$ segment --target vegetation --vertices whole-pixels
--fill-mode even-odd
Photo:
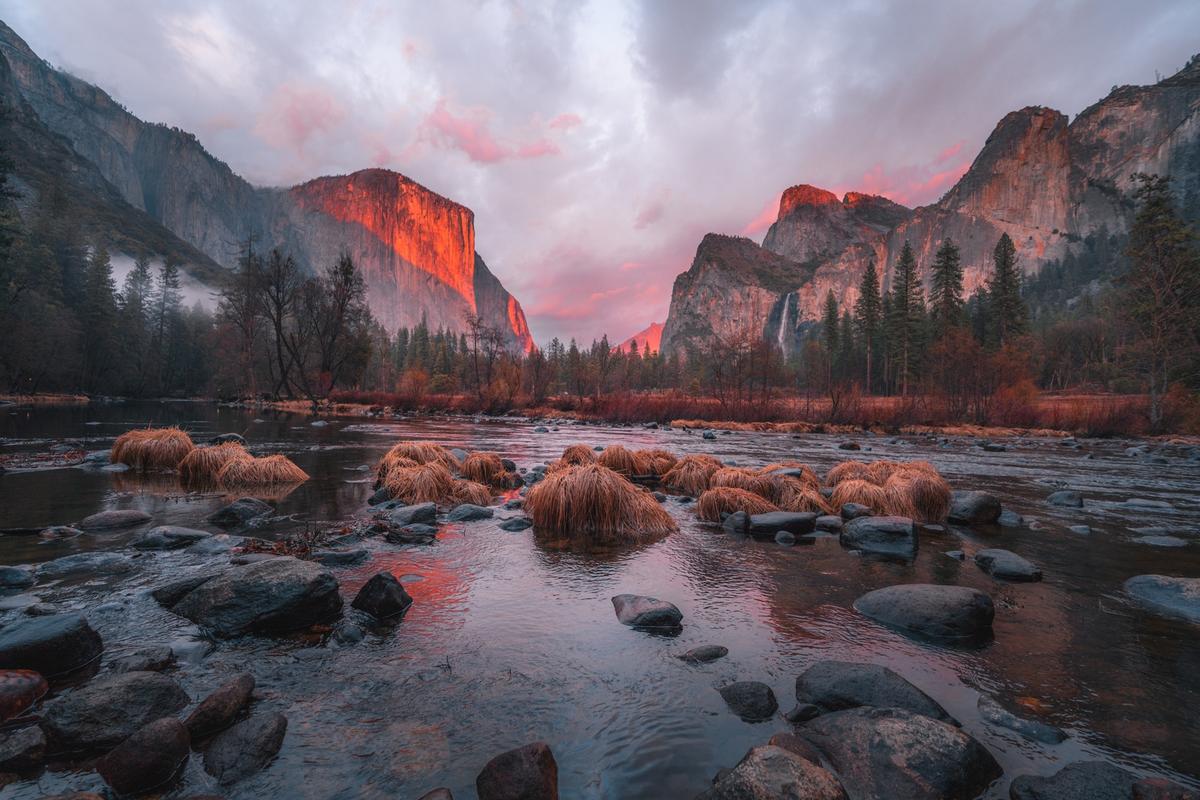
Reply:
[[[565,467],[546,474],[545,478],[531,488],[524,501],[524,508],[531,518],[536,531],[580,538],[596,544],[613,544],[651,541],[676,530],[675,522],[650,493],[634,485],[613,470],[599,464]]]
[[[185,458],[195,447],[189,435],[184,431],[176,427],[157,429],[151,428],[130,430],[116,439],[111,450],[110,459],[112,463],[123,463],[136,470],[151,471],[164,471],[175,470]]]

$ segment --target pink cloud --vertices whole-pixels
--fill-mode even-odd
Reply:
[[[550,155],[556,155],[561,152],[559,148],[555,143],[543,138],[533,142],[520,146],[517,150],[516,155],[520,158],[535,158]]]
[[[957,156],[961,152],[965,142],[961,140],[943,149],[937,156],[934,163],[941,164],[949,161]]]
[[[265,110],[257,117],[254,131],[272,146],[289,148],[301,153],[313,135],[334,131],[346,117],[345,109],[335,95],[321,86],[312,86],[294,83],[286,83],[279,86],[268,99]]]
[[[640,211],[635,219],[634,225],[635,229],[643,229],[652,225],[659,221],[663,216],[665,212],[665,203],[661,201],[655,201]]]
[[[641,262],[635,261],[627,261],[622,263],[619,268],[621,272],[625,272],[638,269],[643,266]]]
[[[543,136],[520,145],[505,144],[493,136],[490,130],[491,113],[488,109],[480,107],[467,109],[457,115],[449,109],[446,99],[441,98],[422,124],[421,137],[437,145],[463,151],[473,162],[490,164],[513,158],[528,159],[556,155],[561,152],[557,144]]]
[[[936,169],[941,163],[940,158],[928,164],[904,166],[886,170],[881,164],[876,164],[856,181],[850,190],[884,196],[896,202],[912,207],[934,202],[961,178],[970,167],[970,161],[964,161],[950,168]]]
[[[779,197],[778,196],[768,201],[761,211],[742,228],[741,233],[744,236],[755,236],[765,231],[775,222],[778,215],[779,207]]]
[[[562,113],[550,120],[548,127],[552,129],[567,130],[582,124],[583,120],[578,114],[572,113]]]

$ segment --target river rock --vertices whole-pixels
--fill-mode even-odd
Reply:
[[[1016,512],[1003,507],[1001,513],[995,522],[1002,527],[1013,528],[1022,527],[1025,523],[1024,517]]]
[[[19,591],[33,585],[36,580],[32,571],[28,566],[0,566],[0,591]]]
[[[722,527],[724,531],[731,534],[744,536],[748,535],[750,527],[750,515],[743,511],[736,511],[726,515],[722,521]]]
[[[218,445],[232,442],[246,446],[247,440],[239,433],[228,433],[218,434],[210,438],[209,443],[213,445]]]
[[[697,796],[696,800],[844,800],[847,796],[841,785],[833,775],[813,761],[787,749],[772,745],[753,747],[734,768],[725,772],[716,780],[711,788]]]
[[[96,770],[110,787],[119,795],[144,793],[169,783],[180,771],[190,752],[190,741],[187,729],[174,717],[164,717],[156,720],[139,729],[96,762]]]
[[[428,502],[398,508],[390,512],[388,516],[389,523],[401,527],[416,524],[432,524],[436,522],[437,512],[436,503]]]
[[[977,552],[974,559],[976,564],[981,570],[995,578],[1016,582],[1034,582],[1042,580],[1042,571],[1026,559],[1008,550],[996,548],[988,548]]]
[[[144,524],[151,520],[151,515],[143,511],[137,510],[110,510],[97,513],[87,517],[76,526],[85,532],[105,532],[129,528]]]
[[[815,663],[796,679],[796,698],[799,703],[811,703],[825,713],[865,706],[898,708],[952,724],[958,724],[938,703],[914,685],[887,667],[875,664],[827,660]]]
[[[23,773],[38,768],[44,760],[47,746],[46,738],[41,728],[35,724],[0,734],[0,773]]]
[[[755,681],[739,681],[719,688],[719,692],[731,710],[745,721],[754,722],[770,719],[778,709],[777,700],[771,688],[763,683]]]
[[[490,760],[476,778],[476,787],[479,800],[558,800],[558,773],[556,761],[548,745],[543,742],[535,742],[501,754]]]
[[[909,584],[887,587],[869,592],[855,601],[854,608],[865,616],[885,624],[919,636],[945,640],[978,640],[991,635],[994,608],[991,598],[982,592],[968,587],[926,584]]]
[[[862,517],[872,516],[874,512],[868,506],[856,503],[845,503],[840,510],[840,514],[843,520],[850,520]]]
[[[190,528],[168,525],[153,528],[139,535],[132,543],[133,548],[144,550],[167,550],[178,549],[192,545],[211,536],[208,532]]]
[[[966,800],[976,797],[1003,772],[993,757],[981,744],[957,727],[935,719],[896,708],[864,708],[834,712],[817,717],[802,728],[800,732],[822,751],[851,797],[896,800],[925,800],[929,798],[955,798]]]
[[[358,564],[368,559],[369,553],[365,548],[346,550],[330,550],[314,551],[310,556],[310,560],[328,567],[350,566]]]
[[[263,769],[275,756],[282,746],[288,723],[286,717],[279,713],[263,713],[254,715],[225,730],[214,737],[204,754],[204,769],[223,785],[229,785]]]
[[[239,499],[208,516],[207,521],[212,524],[225,529],[234,529],[247,525],[253,521],[274,513],[274,508],[263,500],[248,497]]]
[[[473,504],[460,504],[452,509],[447,516],[447,520],[451,522],[462,522],[475,521],[492,518],[494,515],[494,510],[490,508]]]
[[[611,598],[617,617],[621,623],[637,628],[652,629],[674,629],[681,626],[682,612],[673,604],[656,598],[629,594],[622,594]]]
[[[68,555],[40,564],[36,570],[40,580],[55,580],[79,575],[122,574],[133,570],[133,565],[126,556],[120,553],[96,551]]]
[[[1130,800],[1133,796],[1133,786],[1138,780],[1135,775],[1107,762],[1097,761],[1072,763],[1051,776],[1021,775],[1014,778],[1010,786],[1009,795],[1012,800]]]
[[[814,531],[817,514],[810,512],[797,512],[777,511],[753,515],[749,519],[749,531],[752,536],[772,537],[779,531],[785,531],[794,535],[803,535]]]
[[[318,565],[291,557],[280,556],[256,563],[233,567],[192,589],[170,607],[173,612],[189,619],[220,637],[229,637],[251,632],[282,632],[301,629],[336,616],[343,606],[337,581],[332,574]]]
[[[1188,546],[1187,540],[1178,537],[1167,535],[1146,535],[1133,538],[1133,542],[1150,546],[1175,548]]]
[[[706,663],[722,658],[728,654],[728,648],[718,645],[703,645],[691,649],[677,657],[689,663],[695,664]]]
[[[1124,585],[1124,589],[1130,596],[1148,609],[1167,616],[1183,619],[1195,623],[1200,623],[1200,578],[1189,578],[1158,575],[1140,575],[1128,579]]]
[[[844,526],[842,518],[836,515],[823,515],[816,518],[815,523],[815,530],[835,533],[840,532]]]
[[[502,530],[508,532],[516,532],[523,531],[533,526],[532,520],[527,517],[514,517],[501,522],[498,527]]]
[[[867,553],[905,558],[912,558],[916,554],[918,543],[912,520],[906,517],[892,516],[871,516],[854,518],[845,524],[839,535],[839,541],[843,547]]]
[[[39,700],[47,694],[49,686],[45,678],[37,671],[22,669],[0,670],[0,723],[6,722],[26,712]]]
[[[132,653],[114,660],[108,665],[109,670],[115,673],[150,671],[156,672],[168,669],[176,663],[175,655],[171,648],[166,645],[155,646],[142,648]]]
[[[216,577],[220,573],[206,573],[182,578],[160,586],[150,591],[152,598],[165,607],[171,607],[191,591],[202,584]]]
[[[381,620],[388,619],[400,615],[412,604],[413,600],[399,580],[389,572],[379,572],[364,584],[352,602],[352,607],[365,612]]]
[[[982,718],[991,724],[1011,730],[1028,739],[1048,744],[1059,744],[1067,738],[1066,733],[1060,729],[1037,721],[1020,718],[1013,714],[986,695],[981,695],[977,703],[977,708]]]
[[[46,528],[39,532],[39,537],[43,539],[57,540],[66,539],[71,539],[83,535],[84,532],[77,527],[65,525],[54,525]]]
[[[1046,499],[1047,503],[1054,506],[1064,507],[1081,508],[1083,505],[1083,498],[1080,492],[1072,490],[1061,490],[1051,493]]]
[[[188,705],[189,697],[175,680],[163,674],[152,672],[130,672],[101,678],[47,703],[43,726],[49,739],[61,748],[69,750],[109,749],[115,746],[151,721],[176,712]]]
[[[454,800],[452,792],[447,788],[443,787],[439,787],[421,796],[418,800]]]
[[[96,661],[104,650],[101,638],[88,624],[83,616],[75,613],[64,613],[41,616],[28,616],[9,623],[0,630],[0,669],[28,669],[38,672],[50,680],[79,671]]]
[[[980,491],[954,491],[951,496],[951,506],[948,516],[948,520],[955,523],[969,525],[981,525],[995,523],[1001,514],[1001,504],[996,497],[988,493]]]
[[[197,705],[184,722],[190,736],[191,741],[196,742],[221,731],[233,724],[240,712],[249,704],[255,685],[255,678],[248,673],[242,673],[220,686]]]

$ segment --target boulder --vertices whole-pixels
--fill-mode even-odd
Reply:
[[[214,436],[209,440],[210,444],[217,445],[233,442],[245,446],[248,442],[242,435],[235,433],[222,433]]]
[[[773,734],[768,741],[768,745],[778,747],[800,756],[816,764],[820,764],[822,760],[820,752],[813,744],[806,739],[794,733],[786,732]]]
[[[848,795],[833,775],[814,761],[782,747],[771,745],[753,747],[734,768],[723,773],[709,789],[697,796],[696,800],[845,800]]]
[[[160,586],[150,591],[152,598],[162,605],[169,608],[174,605],[187,594],[200,585],[216,577],[220,573],[206,573],[182,578]]]
[[[796,512],[778,511],[752,515],[749,519],[749,531],[752,536],[761,537],[773,537],[778,531],[785,531],[794,535],[801,535],[813,532],[818,514],[809,512]]]
[[[1083,505],[1083,497],[1078,491],[1070,490],[1061,490],[1051,493],[1046,499],[1047,503],[1054,506],[1064,507],[1081,508]]]
[[[28,566],[0,566],[0,591],[19,591],[33,585],[36,580],[32,571]]]
[[[388,516],[388,520],[392,525],[401,527],[416,524],[432,524],[436,522],[437,514],[437,505],[431,502],[399,507],[391,511]]]
[[[1015,582],[1035,582],[1042,580],[1042,571],[1032,563],[1017,554],[1005,549],[993,548],[987,548],[977,552],[974,558],[976,565],[984,572],[995,578]]]
[[[949,522],[968,525],[981,525],[995,523],[999,518],[1002,510],[999,500],[991,494],[980,491],[954,491],[951,496],[951,506],[948,516]]]
[[[421,523],[415,523],[396,529],[391,529],[386,532],[384,537],[387,542],[393,544],[430,544],[437,538],[438,528],[432,525]]]
[[[798,703],[807,703],[817,706],[822,712],[831,712],[860,707],[898,708],[952,724],[958,724],[938,703],[914,685],[887,667],[875,664],[826,660],[815,663],[796,679],[796,696]]]
[[[104,649],[101,637],[88,624],[83,615],[72,613],[28,616],[9,623],[0,630],[0,669],[26,669],[36,671],[52,681],[82,670],[97,661]]]
[[[275,557],[264,561],[233,567],[192,589],[170,607],[173,612],[189,619],[220,637],[230,637],[251,632],[283,632],[301,629],[336,616],[343,606],[337,582],[331,573],[315,564],[290,557]]]
[[[918,546],[918,539],[911,519],[897,516],[870,516],[851,519],[843,527],[839,535],[839,541],[843,547],[871,554],[909,559],[915,557]]]
[[[756,722],[770,719],[778,709],[778,702],[771,688],[766,684],[755,681],[740,681],[720,687],[719,692],[731,710],[746,722]]]
[[[215,736],[204,753],[204,769],[223,785],[229,785],[265,768],[282,747],[288,724],[286,717],[278,713],[255,714]]]
[[[627,594],[622,594],[611,598],[617,617],[623,624],[642,629],[676,629],[681,626],[682,612],[671,603],[650,597]]]
[[[1003,508],[997,520],[997,524],[1002,527],[1013,528],[1017,528],[1022,527],[1025,523],[1024,517],[1016,512],[1006,508]]]
[[[1009,795],[1012,800],[1130,800],[1133,796],[1133,786],[1138,780],[1137,776],[1107,762],[1097,761],[1089,761],[1070,764],[1051,776],[1021,775],[1014,778],[1010,786]]]
[[[255,685],[255,678],[247,673],[242,673],[220,686],[198,704],[185,720],[184,724],[189,733],[191,741],[196,742],[221,731],[233,724],[239,714],[249,704]]]
[[[208,532],[190,528],[168,525],[153,528],[139,535],[132,543],[133,548],[144,550],[167,550],[183,548],[194,544],[211,536]]]
[[[501,754],[490,760],[476,778],[476,787],[479,800],[558,800],[558,773],[556,761],[548,745],[543,742],[535,742]]]
[[[1005,709],[990,697],[982,694],[977,703],[977,709],[984,720],[994,725],[1008,729],[1030,740],[1050,744],[1059,744],[1067,738],[1066,733],[1060,729],[1037,721],[1020,718]]]
[[[54,540],[75,538],[85,533],[77,527],[64,525],[49,526],[38,533],[40,538]]]
[[[501,522],[498,527],[502,530],[508,532],[516,532],[523,531],[531,527],[533,523],[531,519],[527,517],[514,517]]]
[[[125,555],[120,553],[95,551],[68,555],[40,564],[37,568],[37,574],[40,580],[56,580],[80,575],[121,574],[131,571],[133,566]]]
[[[34,704],[46,695],[49,690],[48,682],[41,674],[32,670],[17,669],[13,670],[0,670],[0,724],[28,712]]]
[[[274,513],[274,508],[267,503],[256,498],[241,498],[208,516],[207,521],[212,524],[225,529],[233,529],[245,526],[254,521]]]
[[[968,587],[925,584],[910,584],[887,587],[869,592],[855,601],[854,608],[865,616],[908,633],[933,639],[952,641],[985,639],[991,636],[994,608],[991,598],[982,592]]]
[[[190,741],[187,729],[174,717],[164,717],[151,722],[139,729],[96,762],[96,770],[110,787],[119,795],[138,794],[150,791],[171,782],[179,773],[190,752]]]
[[[809,722],[800,731],[821,750],[838,776],[850,797],[883,798],[890,800],[925,800],[929,798],[968,800],[981,794],[1003,772],[994,758],[979,742],[951,724],[896,708],[868,708],[864,707],[824,714]]]
[[[843,520],[850,520],[862,517],[872,516],[874,512],[868,506],[856,503],[845,503],[840,510],[840,514]]]
[[[114,747],[142,727],[155,720],[178,711],[188,705],[189,697],[175,680],[163,674],[152,672],[129,672],[101,678],[47,703],[42,725],[49,739],[61,749],[72,750],[108,749]]]
[[[87,517],[79,523],[77,527],[85,532],[105,532],[129,528],[144,524],[151,520],[151,515],[143,511],[137,510],[110,510],[97,513]]]
[[[736,535],[748,535],[750,527],[750,517],[745,511],[736,511],[725,516],[722,522],[722,528],[728,533]]]
[[[824,515],[816,517],[815,524],[816,530],[834,533],[840,532],[844,526],[842,518],[837,515]]]
[[[1146,608],[1163,615],[1186,620],[1195,623],[1200,623],[1200,578],[1175,577],[1159,575],[1140,575],[1128,579],[1124,585],[1125,592]]]
[[[329,550],[315,551],[310,555],[310,559],[315,562],[328,567],[350,566],[358,564],[368,559],[369,553],[365,548],[346,550]]]
[[[462,522],[475,521],[492,518],[494,515],[494,510],[490,508],[473,504],[460,504],[452,509],[447,516],[448,522]]]
[[[722,658],[727,655],[729,651],[726,647],[718,645],[703,645],[691,649],[676,657],[682,660],[694,664],[707,663]]]
[[[397,578],[389,572],[379,572],[364,584],[352,602],[352,607],[365,612],[381,620],[392,618],[402,614],[413,602],[411,597]]]
[[[174,665],[176,661],[175,654],[168,645],[158,645],[139,649],[127,655],[113,660],[108,666],[109,670],[116,673],[149,671],[156,672],[167,669]]]
[[[47,743],[42,728],[32,725],[0,734],[0,773],[20,773],[37,769],[44,761]]]

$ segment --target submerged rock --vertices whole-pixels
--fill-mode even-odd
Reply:
[[[38,577],[43,580],[60,579],[79,575],[118,574],[128,572],[133,569],[133,565],[126,556],[120,553],[95,551],[68,555],[40,564],[37,569]]]
[[[1078,491],[1070,490],[1060,490],[1052,493],[1046,499],[1047,503],[1054,506],[1080,508],[1083,506],[1083,497]]]
[[[109,670],[116,673],[150,671],[156,672],[167,669],[175,664],[176,658],[174,653],[169,646],[164,645],[142,648],[132,653],[114,660],[108,666]]]
[[[498,527],[507,532],[517,532],[526,530],[534,525],[532,520],[527,517],[514,517],[501,522]]]
[[[548,745],[543,742],[535,742],[501,754],[490,760],[476,778],[476,787],[479,800],[558,800],[558,773],[556,761]]]
[[[189,698],[177,681],[163,674],[152,672],[128,672],[98,679],[48,703],[42,724],[50,740],[63,749],[74,750],[108,749],[115,746],[152,721],[179,711],[188,704]]]
[[[981,695],[977,703],[977,708],[982,718],[991,724],[1011,730],[1028,739],[1048,744],[1056,744],[1066,740],[1066,733],[1060,729],[1037,721],[1020,718],[1005,709],[994,700],[986,695]]]
[[[241,498],[208,516],[207,521],[212,524],[225,529],[232,529],[244,526],[254,521],[274,513],[274,508],[264,501],[254,498]]]
[[[752,515],[749,518],[749,533],[753,536],[766,536],[773,537],[778,531],[785,531],[794,535],[801,535],[813,532],[818,514],[810,512],[797,512],[778,511]]]
[[[726,515],[722,521],[722,528],[728,533],[736,535],[748,535],[750,528],[750,515],[743,511],[736,511]]]
[[[999,519],[1002,510],[999,500],[994,496],[988,493],[980,491],[954,491],[951,496],[951,506],[948,516],[950,522],[968,525],[982,525],[994,523]]]
[[[255,678],[248,673],[242,673],[219,687],[198,704],[184,722],[192,741],[198,741],[221,731],[233,724],[240,712],[249,704],[255,685]]]
[[[35,578],[31,568],[24,566],[0,566],[0,591],[17,591],[33,586]]]
[[[1138,779],[1135,775],[1107,762],[1090,761],[1071,764],[1051,776],[1020,775],[1014,778],[1010,786],[1009,796],[1014,800],[1130,800],[1133,796],[1133,787]]]
[[[859,707],[897,708],[953,724],[958,724],[938,703],[914,685],[887,667],[875,664],[828,660],[817,662],[796,678],[796,697],[798,702],[812,704],[825,713]]]
[[[402,614],[414,601],[397,578],[389,572],[379,572],[364,584],[352,602],[352,607],[365,612],[381,620],[392,618]]]
[[[143,511],[137,510],[110,510],[97,513],[87,517],[78,524],[78,528],[86,532],[103,532],[123,529],[145,524],[151,520],[151,515]]]
[[[739,681],[722,687],[718,690],[728,706],[743,720],[749,722],[763,721],[771,718],[778,709],[778,702],[771,688],[763,683],[755,681]]]
[[[368,559],[370,553],[365,549],[360,548],[349,550],[330,550],[314,551],[310,556],[311,560],[324,566],[332,567],[356,565]]]
[[[176,777],[190,753],[190,741],[187,729],[174,717],[165,717],[153,721],[139,729],[96,762],[96,770],[110,787],[119,795],[144,793],[165,785]]]
[[[846,792],[832,774],[810,759],[779,746],[766,745],[752,748],[734,768],[723,773],[711,788],[697,796],[696,800],[846,800]]]
[[[986,573],[996,578],[1016,582],[1034,582],[1042,580],[1042,571],[1026,559],[1008,550],[995,548],[988,548],[977,552],[974,559],[977,566]]]
[[[689,663],[697,664],[710,662],[722,658],[728,654],[728,648],[718,645],[702,645],[691,649],[676,657]]]
[[[843,547],[867,553],[905,558],[914,558],[918,543],[912,520],[906,517],[890,516],[871,516],[855,518],[846,523],[839,535],[839,541]]]
[[[1148,609],[1163,615],[1186,620],[1195,623],[1200,623],[1200,578],[1189,578],[1158,575],[1140,575],[1128,579],[1124,585],[1125,592]]]
[[[0,669],[26,669],[35,671],[52,681],[56,678],[80,671],[97,661],[104,649],[100,635],[93,630],[82,615],[73,613],[22,617],[0,628]]]
[[[494,515],[494,510],[490,508],[473,504],[460,504],[452,509],[447,516],[447,520],[451,522],[460,522],[475,521],[492,518]]]
[[[611,598],[617,617],[621,623],[637,628],[652,629],[675,629],[681,627],[682,612],[671,603],[651,597],[628,594],[622,594]]]
[[[164,550],[177,549],[189,546],[212,536],[208,532],[190,528],[168,525],[154,527],[140,535],[133,541],[132,546],[137,549],[148,550]]]
[[[862,517],[872,516],[874,512],[868,506],[856,503],[845,503],[840,510],[840,514],[843,520],[851,520]]]
[[[855,601],[854,608],[865,616],[885,624],[922,637],[952,641],[961,640],[978,640],[991,636],[994,608],[991,598],[982,592],[968,587],[926,584],[910,584],[887,587],[869,592]]]
[[[288,722],[284,715],[277,713],[255,714],[215,736],[204,753],[204,769],[223,785],[229,785],[265,768],[279,751],[285,738]]]

